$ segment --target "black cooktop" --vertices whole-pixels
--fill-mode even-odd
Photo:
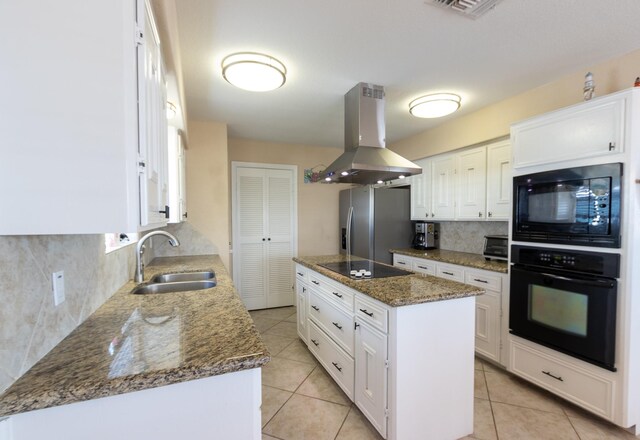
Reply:
[[[371,272],[371,277],[362,275],[362,278],[381,278],[398,276],[411,275],[412,272],[407,271],[383,264],[367,260],[359,260],[355,261],[349,261],[320,264],[318,265],[320,266],[348,277],[355,278],[355,276],[351,275],[351,271],[366,271]]]

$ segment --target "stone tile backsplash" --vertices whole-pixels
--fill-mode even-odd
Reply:
[[[504,235],[508,234],[508,222],[469,222],[453,221],[451,222],[440,222],[440,249],[479,254],[482,254],[484,245],[484,235]]]

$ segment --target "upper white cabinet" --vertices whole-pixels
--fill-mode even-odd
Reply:
[[[456,219],[465,220],[474,220],[483,219],[486,215],[485,207],[486,205],[487,183],[486,156],[486,149],[485,146],[466,150],[458,154],[458,161],[459,167],[456,212]]]
[[[487,154],[486,209],[486,216],[488,220],[501,220],[505,221],[509,220],[511,213],[512,181],[511,160],[511,147],[509,141],[502,141],[486,146]]]
[[[146,47],[153,38],[148,31],[151,21],[150,10],[134,0],[93,2],[89,9],[82,2],[65,1],[40,3],[35,10],[32,2],[12,2],[1,9],[0,26],[7,35],[20,35],[20,44],[0,44],[0,54],[3,60],[2,83],[11,85],[3,89],[3,103],[8,110],[0,120],[4,146],[0,163],[0,191],[6,208],[0,214],[0,235],[37,234],[78,234],[129,231],[165,225],[165,217],[152,215],[153,210],[164,210],[162,199],[166,186],[166,128],[158,118],[164,111],[161,59],[156,49],[153,59],[155,71],[147,69]],[[158,187],[150,188],[147,179],[152,179]],[[142,221],[141,212],[146,212],[147,218]],[[146,127],[139,132],[139,123]]]
[[[179,223],[187,218],[186,195],[186,152],[183,142],[181,132],[175,127],[169,125],[168,130],[168,203],[170,210],[169,223]]]
[[[423,167],[423,175],[411,176],[411,220],[498,220],[505,221],[509,219],[511,198],[511,173],[510,162],[511,150],[509,141],[500,141],[486,145],[422,159],[415,162]]]
[[[620,153],[624,151],[624,127],[626,100],[626,95],[616,94],[552,112],[514,124],[511,128],[511,139],[513,147],[514,169],[530,166],[539,165],[573,159],[577,157],[584,158]]]

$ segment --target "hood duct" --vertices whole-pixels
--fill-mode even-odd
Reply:
[[[365,83],[359,83],[345,95],[345,152],[326,168],[324,176],[325,182],[342,183],[372,184],[422,173],[421,167],[397,154],[385,148],[384,90],[382,86]]]

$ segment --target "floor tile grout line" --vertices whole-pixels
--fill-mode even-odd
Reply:
[[[581,437],[578,431],[575,427],[569,416],[563,411],[565,414],[565,416],[569,422],[576,435],[579,440],[581,440]]]
[[[294,393],[291,393],[291,394],[274,414],[261,428],[261,433],[265,433],[263,432],[266,427],[276,416],[282,409],[291,398],[293,397]],[[266,433],[266,435],[272,435],[267,433]]]
[[[343,428],[346,421],[346,420],[353,409],[353,405],[351,405],[345,416],[345,417],[335,435],[334,440],[337,440],[338,436],[339,436],[342,429]]]

